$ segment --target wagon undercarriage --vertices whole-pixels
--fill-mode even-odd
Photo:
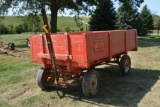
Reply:
[[[59,66],[58,75],[58,82],[56,83],[54,72],[50,71],[53,69],[49,68],[43,68],[43,67],[38,70],[37,77],[37,82],[39,87],[44,90],[45,89],[52,87],[56,87],[67,88],[67,86],[78,86],[82,87],[84,95],[87,96],[91,97],[95,95],[97,95],[96,94],[98,90],[99,81],[99,77],[98,73],[95,68],[95,66],[87,70],[88,69],[80,69],[80,68],[76,70],[80,72],[71,72],[66,69],[71,67],[63,66]],[[100,64],[98,65],[102,65],[110,63],[117,63],[119,65],[120,71],[121,71],[123,75],[127,75],[130,71],[131,66],[131,62],[129,56],[127,55],[123,55],[121,59],[120,57],[114,58],[114,60],[113,61],[109,61],[103,62]]]

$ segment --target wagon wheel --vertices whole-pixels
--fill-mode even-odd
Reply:
[[[47,69],[41,68],[38,70],[37,76],[36,80],[37,79],[38,86],[43,90],[49,88],[54,84],[55,78],[54,73],[49,70],[51,69]]]
[[[127,55],[123,55],[123,56],[120,61],[119,64],[120,71],[121,71],[123,75],[125,75],[129,74],[131,67],[131,60],[129,56]]]
[[[92,96],[96,95],[96,94],[98,90],[99,76],[97,71],[93,69],[89,69],[91,70],[88,70],[85,74],[83,78],[82,87],[84,95],[88,97],[92,97]]]

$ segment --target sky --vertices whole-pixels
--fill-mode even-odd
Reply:
[[[144,0],[144,2],[139,9],[140,12],[144,5],[147,5],[148,9],[149,8],[151,12],[152,13],[156,14],[160,16],[160,0]]]
[[[152,13],[156,14],[160,16],[160,0],[144,0],[144,2],[143,2],[138,10],[139,10],[139,13],[141,11],[144,5],[147,5],[148,9],[149,8],[151,12]],[[71,12],[67,11],[65,12],[67,13],[62,15],[65,16],[69,16],[69,13]],[[8,14],[8,15],[12,15],[12,11],[10,10]],[[118,8],[118,4],[116,3],[115,2],[115,7]],[[63,14],[58,14],[60,16]],[[48,13],[48,12],[47,11],[47,13]]]

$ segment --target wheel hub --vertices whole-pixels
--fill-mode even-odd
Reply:
[[[97,87],[97,79],[96,75],[93,75],[91,78],[91,82],[90,87],[91,91],[95,91]]]
[[[125,72],[127,73],[128,72],[130,67],[129,68],[130,63],[129,65],[129,60],[126,60],[125,63]]]

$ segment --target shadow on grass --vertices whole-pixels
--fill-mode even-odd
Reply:
[[[141,47],[147,47],[160,46],[160,36],[158,37],[154,37],[156,36],[152,37],[148,37],[138,38],[138,46]]]
[[[70,87],[66,89],[60,89],[59,91],[63,92],[64,95],[61,95],[65,98],[67,97],[77,101],[84,102],[95,105],[103,105],[122,106],[137,106],[137,105],[150,90],[153,86],[158,80],[160,75],[160,71],[145,70],[137,69],[132,69],[130,74],[127,76],[121,76],[121,73],[117,71],[119,71],[118,67],[109,66],[111,67],[101,68],[97,68],[95,69],[99,72],[100,78],[100,82],[99,87],[98,94],[92,98],[85,97],[83,94],[82,89],[81,87]],[[46,92],[55,91],[55,89],[51,89]]]

